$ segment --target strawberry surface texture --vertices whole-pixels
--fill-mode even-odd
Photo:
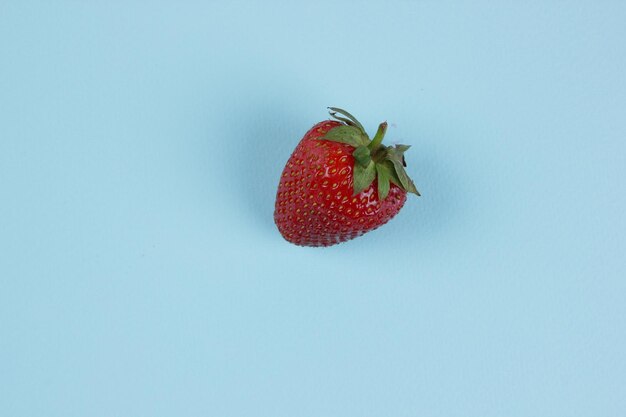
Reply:
[[[377,228],[396,216],[407,200],[407,192],[419,195],[412,181],[405,172],[404,152],[409,148],[405,145],[385,146],[381,144],[387,127],[387,122],[381,123],[375,136],[371,140],[360,123],[348,111],[330,107],[330,114],[336,120],[328,120],[317,123],[306,133],[289,158],[281,175],[276,197],[274,219],[279,231],[287,241],[300,246],[330,246],[352,239]]]

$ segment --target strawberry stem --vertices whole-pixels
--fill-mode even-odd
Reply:
[[[386,132],[387,126],[387,122],[382,122],[379,126],[377,131],[374,137],[368,146],[368,149],[372,152],[376,151],[380,146]]]

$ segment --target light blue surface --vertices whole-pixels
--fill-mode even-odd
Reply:
[[[0,9],[0,416],[21,416],[624,416],[626,412],[626,24],[626,5],[622,2],[425,3],[296,5],[171,2],[6,2]],[[325,118],[325,106],[347,107],[372,131],[384,119],[392,123],[387,140],[411,144],[409,170],[424,197],[410,199],[397,218],[383,228],[354,241],[325,250],[294,247],[283,241],[272,223],[273,199],[280,172],[293,147],[310,126]]]

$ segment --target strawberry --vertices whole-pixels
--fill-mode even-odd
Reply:
[[[404,152],[410,147],[405,145],[385,146],[381,143],[387,128],[387,122],[381,123],[373,139],[369,138],[360,122],[345,110],[330,107],[330,114],[334,120],[323,121],[313,126],[305,135],[291,155],[282,173],[275,203],[274,220],[282,236],[289,242],[302,246],[329,246],[355,238],[386,223],[398,213],[405,203],[407,192],[420,195],[405,171]]]

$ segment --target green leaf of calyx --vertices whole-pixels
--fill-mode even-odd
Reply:
[[[359,164],[364,167],[367,167],[371,161],[371,157],[370,152],[367,146],[360,145],[362,146],[357,147],[353,153],[353,156],[357,162]]]
[[[410,148],[410,145],[406,145],[399,144],[395,145],[395,150],[401,154],[402,154]]]
[[[387,169],[388,174],[389,172],[389,180],[397,186],[401,188],[403,188],[403,187],[396,173],[394,165],[392,161],[388,160],[385,160],[384,165]]]
[[[361,123],[353,116],[348,112],[345,110],[339,108],[333,107],[328,107],[331,116],[338,119],[339,120],[346,120],[343,118],[338,117],[337,118],[336,113],[338,113],[344,116],[350,120],[352,122],[348,124],[352,124],[365,134],[366,134],[365,130]]]
[[[407,145],[396,145],[396,147],[388,147],[387,150],[385,163],[392,168],[393,173],[395,174],[395,178],[391,177],[393,182],[407,192],[415,194],[419,196],[420,195],[412,181],[404,169],[404,151],[408,149]]]
[[[354,123],[354,122],[349,119],[339,116],[336,115],[336,113],[332,112],[330,113],[333,118],[346,124],[358,128]]]
[[[368,187],[374,180],[376,176],[376,164],[372,161],[366,166],[368,167],[364,167],[359,164],[355,164],[354,171],[354,191],[353,195],[357,195]]]
[[[413,193],[419,196],[420,195],[415,186],[413,182],[409,177],[405,170],[403,165],[401,161],[396,160],[392,160],[393,165],[396,173],[399,179],[403,189],[407,192]]]
[[[378,195],[379,200],[384,200],[387,196],[389,192],[390,186],[390,175],[389,170],[387,166],[383,164],[376,164],[377,177]]]
[[[367,139],[363,137],[362,133],[357,127],[345,125],[341,125],[333,128],[326,133],[323,137],[319,139],[333,141],[333,142],[344,143],[356,147],[367,144]]]
[[[404,167],[408,166],[407,165],[405,161],[404,152],[410,148],[410,145],[406,145],[398,144],[396,145],[395,146],[395,151],[397,155],[403,166]]]

